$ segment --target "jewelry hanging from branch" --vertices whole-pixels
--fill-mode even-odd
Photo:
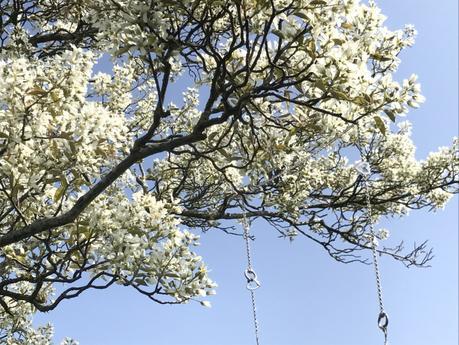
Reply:
[[[378,322],[378,326],[384,334],[384,345],[389,345],[388,340],[388,328],[389,318],[384,308],[381,278],[379,267],[377,244],[377,237],[374,227],[373,216],[373,212],[371,200],[371,182],[370,177],[372,172],[368,156],[362,148],[361,150],[361,161],[355,165],[355,169],[361,177],[363,189],[365,196],[365,211],[369,227],[369,241],[372,253],[373,263],[376,281],[379,309]],[[242,215],[243,237],[245,241],[247,262],[247,267],[244,273],[247,283],[246,287],[250,292],[254,326],[256,345],[260,345],[259,336],[259,325],[258,321],[255,294],[255,290],[261,286],[256,273],[252,265],[252,256],[250,244],[250,224],[243,207],[241,205]],[[359,126],[357,123],[357,131],[359,146],[363,148]]]
[[[370,184],[371,166],[363,149],[361,152],[361,161],[354,167],[361,177],[363,184],[363,189],[365,194],[366,210],[366,214],[370,230],[369,239],[372,252],[374,271],[375,273],[379,307],[378,326],[384,334],[384,345],[389,345],[388,340],[388,327],[389,319],[387,314],[384,309],[382,287],[379,266],[377,247],[377,237],[374,228],[370,189]],[[361,135],[359,125],[357,125],[358,140],[361,142]]]
[[[246,247],[247,267],[244,273],[247,283],[246,287],[249,291],[251,296],[251,300],[253,316],[255,336],[256,340],[256,345],[260,345],[259,338],[259,326],[257,317],[257,313],[255,295],[255,290],[259,288],[261,285],[253,268],[252,263],[252,257],[250,245],[250,224],[244,212],[242,220],[243,230],[243,235],[245,242]]]

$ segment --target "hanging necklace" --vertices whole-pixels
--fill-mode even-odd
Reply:
[[[374,270],[375,274],[379,307],[378,326],[384,334],[385,342],[384,340],[384,345],[388,345],[388,327],[389,319],[387,314],[385,311],[383,302],[381,278],[380,276],[379,263],[377,249],[377,243],[376,234],[374,228],[370,190],[370,183],[371,167],[369,163],[365,158],[363,152],[361,155],[361,161],[357,164],[355,166],[356,171],[358,172],[362,179],[365,196],[366,206],[366,213],[370,230],[370,244],[372,253]],[[360,136],[359,126],[357,126],[358,136]]]
[[[256,345],[260,345],[259,338],[259,326],[257,316],[256,302],[255,295],[255,290],[259,288],[261,285],[254,270],[252,266],[252,258],[250,244],[250,225],[248,220],[246,217],[244,211],[242,223],[244,232],[243,236],[245,240],[246,248],[247,263],[247,267],[244,273],[245,277],[247,281],[246,287],[249,291],[251,296],[252,311],[253,317]]]
[[[370,245],[372,253],[373,264],[376,281],[378,303],[379,305],[378,326],[384,334],[384,345],[389,345],[388,340],[388,328],[389,318],[384,308],[381,278],[379,267],[377,244],[377,237],[374,228],[373,216],[370,189],[370,183],[371,167],[362,150],[361,155],[361,161],[354,166],[355,169],[361,177],[365,196],[366,210],[366,216],[368,220]],[[250,291],[256,345],[260,345],[259,336],[259,325],[257,315],[255,292],[261,285],[253,268],[252,263],[252,255],[250,245],[250,223],[246,216],[245,210],[242,215],[243,237],[245,241],[247,262],[247,267],[244,273],[247,282],[246,287]],[[357,124],[358,141],[361,142],[361,137],[359,125]]]

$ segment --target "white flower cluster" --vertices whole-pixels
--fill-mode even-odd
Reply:
[[[131,141],[128,135],[127,121],[121,112],[111,111],[101,104],[86,98],[87,88],[93,64],[92,54],[75,49],[47,61],[33,63],[25,58],[0,60],[0,87],[3,91],[0,97],[2,108],[0,112],[0,148],[6,152],[0,158],[0,177],[7,177],[10,182],[8,187],[14,195],[31,190],[38,191],[59,201],[59,193],[75,191],[99,176],[102,168],[106,168],[117,161]],[[43,213],[37,209],[37,214]]]
[[[178,208],[172,204],[167,205],[162,201],[158,201],[151,194],[135,193],[130,201],[122,192],[108,196],[99,198],[70,231],[70,236],[78,241],[84,238],[91,238],[91,246],[88,254],[96,262],[107,262],[98,266],[91,274],[96,275],[102,270],[111,274],[116,274],[121,276],[120,284],[127,284],[133,282],[142,286],[160,287],[164,293],[170,296],[177,302],[183,302],[195,297],[211,293],[216,285],[207,277],[207,270],[200,257],[189,249],[198,244],[198,237],[187,231],[178,229],[179,221],[170,212],[179,212]]]
[[[32,325],[32,317],[35,312],[34,308],[28,303],[24,301],[19,301],[7,297],[4,301],[9,311],[0,308],[0,337],[4,345],[53,345],[52,336],[53,338],[53,327],[49,324],[35,328]],[[19,293],[24,293],[33,289],[32,284],[27,284],[22,282],[15,285],[12,292]],[[66,337],[59,345],[78,345],[78,342]],[[49,286],[41,292],[42,298],[46,298],[52,294],[52,288]]]
[[[362,229],[365,195],[359,175],[350,162],[363,153],[371,166],[371,198],[377,201],[372,222],[385,215],[404,214],[412,208],[442,208],[456,189],[459,161],[457,138],[451,148],[441,148],[423,161],[416,160],[409,121],[397,123],[398,118],[424,101],[416,74],[401,82],[393,80],[401,50],[412,45],[417,31],[411,26],[393,32],[384,27],[385,18],[375,3],[356,0],[190,1],[149,0],[85,1],[70,0],[50,20],[35,13],[34,24],[13,28],[0,57],[0,234],[20,230],[39,219],[60,217],[124,159],[134,152],[158,152],[153,159],[135,160],[128,170],[92,201],[73,222],[50,231],[46,240],[40,235],[1,249],[2,276],[28,279],[32,266],[45,270],[58,267],[61,279],[77,277],[81,271],[93,278],[131,286],[159,302],[180,303],[198,299],[203,306],[211,306],[200,298],[216,293],[205,264],[193,250],[199,238],[184,228],[220,226],[221,217],[233,218],[238,211],[240,198],[274,223],[284,220],[310,228],[314,236],[327,235],[336,226],[350,231],[340,233],[344,240]],[[49,344],[52,332],[49,326],[32,330],[30,318],[34,311],[29,304],[4,298],[15,317],[0,312],[0,329],[9,332],[8,344]],[[109,54],[114,66],[110,73],[93,73],[96,62]],[[42,44],[31,41],[51,37],[54,29],[66,39],[61,44],[44,43],[44,59],[39,53]],[[179,77],[188,86],[178,100],[172,92]],[[37,3],[52,14],[58,1],[44,0]],[[95,37],[75,41],[88,49],[68,45],[67,40],[87,34]],[[52,286],[45,287],[39,300],[52,301]],[[12,283],[9,291],[32,290],[31,286]],[[350,242],[368,243],[378,239],[366,236]],[[381,241],[389,236],[384,228],[376,234]],[[147,133],[151,134],[144,143],[133,142]],[[286,235],[293,239],[299,232],[293,227]],[[238,18],[241,12],[248,20],[242,26]],[[73,340],[64,340],[63,344],[74,344]]]

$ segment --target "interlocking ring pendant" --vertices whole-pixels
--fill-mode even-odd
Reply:
[[[387,327],[389,322],[388,315],[383,311],[379,314],[378,319],[378,325],[380,329],[384,331]]]
[[[388,345],[387,338],[387,329],[389,321],[388,315],[383,311],[381,311],[378,317],[378,326],[384,334],[385,338],[385,345]]]
[[[257,278],[257,276],[255,272],[250,268],[247,268],[244,273],[247,280],[247,283],[246,288],[249,290],[254,290],[258,289],[261,285]]]

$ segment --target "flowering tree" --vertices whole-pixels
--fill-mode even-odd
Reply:
[[[334,258],[341,262],[365,261],[364,251],[373,247],[365,227],[382,217],[406,214],[410,209],[441,208],[458,189],[458,140],[421,161],[415,160],[409,122],[398,119],[423,101],[415,75],[400,83],[391,79],[399,64],[398,53],[414,43],[415,30],[410,25],[399,31],[389,31],[384,25],[384,17],[374,3],[363,4],[356,0],[143,0],[16,0],[1,2],[0,95],[0,339],[8,344],[50,344],[52,333],[50,326],[32,329],[31,316],[36,310],[47,311],[91,288],[104,289],[113,284],[127,285],[159,303],[183,303],[193,299],[207,305],[200,297],[213,294],[215,285],[207,275],[206,267],[192,249],[199,239],[188,229],[219,229],[231,234],[240,234],[233,223],[241,218],[264,219],[283,236],[303,235],[322,246]],[[425,265],[431,257],[424,243],[408,253],[400,246],[377,250],[409,265]],[[361,157],[371,164],[371,220],[365,210],[367,203],[362,180],[352,163]],[[111,73],[95,73],[95,64],[109,56],[114,64]],[[383,240],[388,234],[383,230],[377,235]],[[54,290],[56,283],[63,283],[64,289]],[[182,96],[176,90],[184,86]]]

